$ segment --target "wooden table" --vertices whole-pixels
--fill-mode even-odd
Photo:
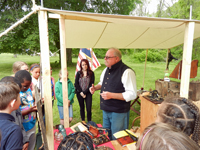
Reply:
[[[112,140],[111,142],[115,149],[116,150],[136,150],[135,143],[131,144],[127,146],[123,147],[119,144],[117,140]]]
[[[112,148],[114,149],[112,150],[136,150],[135,143],[127,145],[128,146],[122,147],[117,140],[112,140],[112,141],[105,143],[99,146],[104,146],[102,145],[108,146]],[[66,129],[66,133],[69,134],[75,132],[70,128],[64,128]],[[54,149],[57,150],[57,149],[59,145],[59,143],[56,143],[55,139],[54,141]],[[140,134],[138,133],[133,133],[139,137]],[[54,132],[58,131],[58,129],[55,129]],[[112,143],[112,147],[111,145]]]

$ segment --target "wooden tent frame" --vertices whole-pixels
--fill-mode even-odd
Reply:
[[[188,98],[188,94],[190,77],[191,61],[192,55],[193,39],[195,22],[189,21],[186,23],[185,30],[184,40],[183,57],[182,76],[181,80],[180,95],[182,97]],[[63,78],[63,99],[64,107],[67,103],[68,98],[68,94],[64,91],[67,91],[67,73],[66,75],[67,66],[66,62],[67,62],[66,56],[65,39],[65,20],[63,15],[60,15],[59,20],[60,36],[61,58],[61,66],[63,74],[62,78]],[[43,24],[43,26],[40,26],[40,34],[41,54],[44,53],[48,54],[49,52],[48,37],[48,33],[47,18],[47,11],[41,10],[43,11],[39,11],[39,24]],[[41,59],[46,61],[45,62],[44,64],[42,60],[42,72],[44,72],[43,79],[44,89],[48,91],[50,91],[50,70],[49,59],[48,55],[41,55],[45,58]],[[53,142],[49,142],[54,140],[53,139],[53,123],[52,116],[50,116],[51,113],[52,115],[52,110],[50,109],[45,109],[45,114],[49,114],[50,117],[45,119],[48,120],[49,126],[46,127],[48,143],[49,148],[53,147]],[[68,107],[64,108],[64,125],[65,127],[69,127],[69,121],[68,123],[69,118],[68,113]],[[49,100],[51,96],[51,92],[45,92],[44,94],[44,98]],[[45,106],[49,108],[50,108],[51,104],[52,106],[51,101],[46,102]],[[44,39],[47,42],[43,42]],[[145,62],[145,66],[146,68],[146,64]],[[48,133],[49,131],[52,133]],[[144,77],[145,79],[145,74]]]

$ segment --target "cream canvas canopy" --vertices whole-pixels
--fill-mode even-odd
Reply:
[[[179,45],[184,43],[185,24],[189,22],[195,22],[194,40],[195,39],[200,37],[200,21],[175,19],[152,18],[142,17],[127,16],[117,15],[99,14],[79,12],[75,12],[58,10],[52,10],[48,9],[49,12],[56,14],[63,15],[65,20],[66,48],[80,48],[84,47],[99,48],[107,48],[111,47],[124,48],[130,49],[131,48],[140,48],[144,49],[148,48],[157,49],[168,49]],[[49,14],[50,18],[59,18],[58,15]]]

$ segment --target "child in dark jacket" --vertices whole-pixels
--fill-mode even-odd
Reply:
[[[59,76],[59,80],[56,82],[55,87],[55,92],[57,100],[57,104],[59,112],[60,118],[60,124],[64,125],[63,107],[63,101],[62,86],[62,73],[60,69]],[[70,79],[68,77],[68,98],[69,114],[69,122],[71,122],[73,117],[73,110],[72,105],[74,101],[73,99],[75,94],[75,89]],[[67,73],[67,78],[68,76],[68,71]]]
[[[28,137],[26,132],[24,128],[22,122],[23,124],[23,116],[22,116],[20,108],[18,108],[18,109],[11,112],[11,115],[14,117],[15,121],[16,124],[19,125],[20,129],[21,127],[23,138],[23,149],[21,150],[26,150],[28,148],[29,142],[29,137]],[[21,89],[22,87],[20,82],[17,78],[10,76],[6,76],[0,80],[0,82],[13,82],[18,84]]]
[[[18,125],[14,123],[15,119],[11,114],[13,111],[18,109],[21,103],[20,100],[19,91],[20,93],[20,88],[17,83],[11,82],[0,82],[0,127],[2,139],[1,138],[0,150],[22,150],[23,144],[23,137],[21,129]]]

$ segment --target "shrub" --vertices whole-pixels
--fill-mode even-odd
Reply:
[[[152,53],[151,49],[149,52],[148,50],[147,61],[153,62],[160,61],[164,61],[164,57],[158,52],[154,51]],[[142,51],[141,53],[136,53],[134,54],[134,58],[140,61],[140,62],[144,62],[146,57],[146,51]]]

